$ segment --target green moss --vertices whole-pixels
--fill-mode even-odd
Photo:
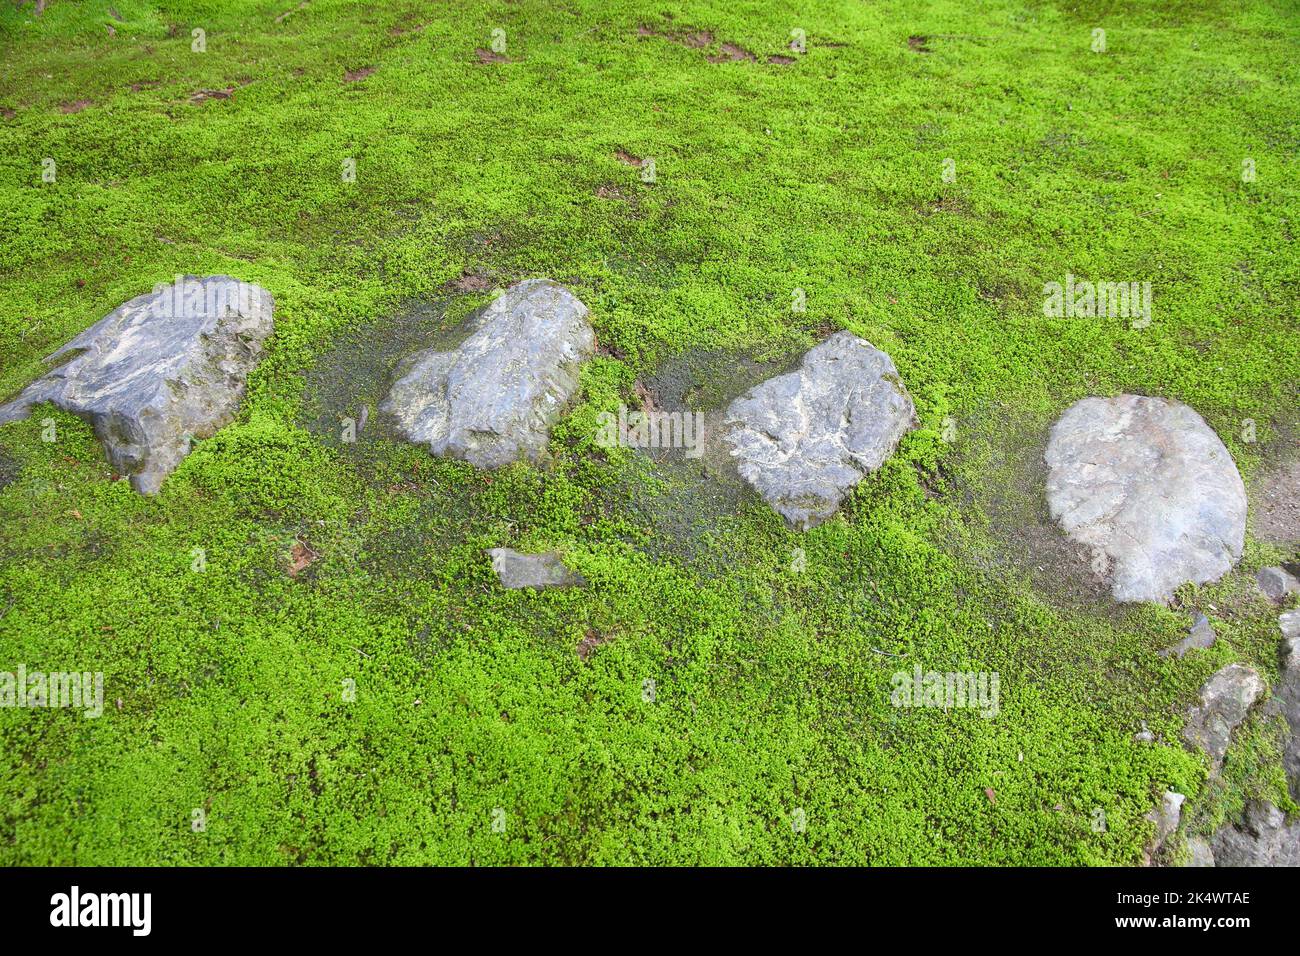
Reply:
[[[151,500],[114,479],[87,425],[50,409],[0,430],[0,669],[103,671],[105,716],[0,708],[0,863],[877,863],[1136,864],[1152,832],[1145,816],[1169,786],[1191,795],[1194,825],[1209,828],[1253,793],[1283,801],[1275,741],[1252,723],[1220,791],[1206,792],[1204,763],[1176,745],[1184,709],[1213,669],[1239,659],[1276,676],[1276,612],[1250,591],[1253,569],[1284,554],[1252,540],[1240,570],[1173,608],[1121,608],[1070,586],[1068,555],[1052,553],[1035,470],[1046,425],[1077,397],[1135,390],[1191,403],[1224,438],[1249,482],[1295,431],[1296,24],[1269,4],[937,5],[750,5],[742,17],[711,4],[679,4],[672,19],[630,2],[362,6],[319,0],[276,23],[290,3],[115,3],[120,20],[93,3],[1,8],[0,136],[0,394],[15,393],[45,368],[40,359],[116,306],[177,273],[229,273],[273,292],[278,324],[237,420],[197,448]],[[636,381],[690,407],[714,407],[840,327],[890,352],[922,425],[826,526],[798,535],[714,462],[659,462],[593,442],[598,414],[637,402]],[[549,462],[486,474],[366,430],[355,445],[339,441],[338,420],[379,399],[391,360],[454,329],[486,296],[457,290],[467,274],[498,287],[537,274],[567,282],[590,307],[603,352],[582,371],[582,395],[553,433]],[[1066,276],[1154,283],[1153,324],[1043,317],[1041,285]],[[914,667],[999,673],[999,715],[890,706],[892,673]],[[483,549],[499,546],[561,549],[589,586],[537,594],[501,591]],[[1182,636],[1193,605],[1213,617],[1221,643],[1178,661],[1155,656]],[[506,30],[508,63],[479,63],[494,28]],[[809,52],[777,66],[793,25],[807,31]],[[724,40],[753,51],[756,61],[709,63]],[[638,28],[674,35],[708,29],[714,46],[699,50]],[[656,159],[652,185],[617,152]],[[1142,720],[1170,747],[1133,742]],[[1107,29],[1107,53],[1088,49],[1097,25]],[[300,543],[315,557],[291,576]]]

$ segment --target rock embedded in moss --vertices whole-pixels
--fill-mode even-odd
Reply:
[[[380,413],[402,438],[417,444],[426,444],[434,455],[463,459],[481,468],[496,468],[523,458],[536,462],[543,457],[551,430],[577,390],[580,365],[595,352],[595,338],[585,305],[563,286],[547,279],[530,279],[512,286],[474,318],[470,336],[454,351],[424,350],[406,358],[399,364],[391,390],[380,406]]]
[[[1278,566],[1262,568],[1257,574],[1257,584],[1261,591],[1271,600],[1275,602],[1281,602],[1290,594],[1300,591],[1300,581],[1285,568]]]
[[[902,437],[915,423],[915,409],[890,356],[849,332],[839,332],[807,353],[798,369],[765,381],[731,403],[727,410],[724,435],[740,473],[792,526],[808,529],[832,516],[851,489],[892,455]]]
[[[1233,732],[1245,719],[1250,709],[1264,692],[1264,683],[1259,673],[1252,668],[1241,664],[1231,664],[1214,673],[1200,688],[1198,702],[1190,709],[1183,731],[1183,739],[1188,745],[1202,750],[1210,756],[1213,773],[1218,774]]]
[[[222,275],[204,277],[182,276],[124,304],[45,359],[55,367],[0,409],[0,424],[28,416],[36,405],[48,402],[91,423],[114,470],[129,478],[136,491],[151,495],[189,452],[193,438],[207,438],[235,417],[249,374],[262,356],[264,345],[273,328],[273,299],[265,289]]]
[[[1261,866],[1300,866],[1300,821],[1287,825],[1285,814],[1273,803],[1251,799],[1247,804],[1242,818],[1239,822],[1225,825],[1216,832],[1213,841],[1213,857],[1216,866],[1224,867]]]
[[[1045,457],[1048,466],[1047,497],[1050,513],[1071,539],[1092,549],[1097,572],[1109,575],[1112,595],[1119,602],[1167,602],[1181,584],[1214,582],[1234,566],[1243,552],[1246,512],[1246,491],[1233,460],[1220,439],[1194,410],[1179,403],[1134,394],[1111,398],[1086,398],[1072,405],[1053,426]]]
[[[558,552],[546,552],[538,554],[526,554],[507,548],[496,548],[486,551],[492,561],[492,565],[503,587],[509,589],[563,587],[579,586],[586,583],[582,576],[569,569]]]

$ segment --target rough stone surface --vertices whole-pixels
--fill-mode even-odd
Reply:
[[[186,277],[180,282],[130,300],[45,359],[55,367],[0,409],[0,425],[29,415],[35,405],[47,401],[90,422],[114,469],[131,480],[136,491],[152,495],[190,450],[192,438],[206,438],[233,419],[243,394],[248,374],[257,363],[273,327],[273,299],[267,291],[226,276]]]
[[[1296,626],[1291,627],[1289,634],[1284,627],[1284,636],[1280,650],[1280,677],[1272,701],[1287,723],[1288,733],[1283,756],[1284,767],[1289,783],[1292,797],[1300,803],[1300,610],[1288,612],[1295,620]]]
[[[1257,583],[1260,589],[1267,597],[1276,602],[1282,601],[1287,595],[1300,591],[1300,580],[1283,568],[1278,566],[1262,568],[1257,575]]]
[[[1211,756],[1214,773],[1219,771],[1233,731],[1241,724],[1250,709],[1264,691],[1264,681],[1254,669],[1240,664],[1231,664],[1214,673],[1200,689],[1200,700],[1190,710],[1183,731],[1184,741],[1189,745],[1203,750]]]
[[[1292,640],[1300,635],[1300,608],[1281,614],[1278,619],[1279,627],[1282,632],[1284,639]]]
[[[578,387],[579,366],[596,351],[586,306],[563,286],[547,279],[530,279],[510,288],[478,314],[469,337],[454,351],[427,350],[408,357],[398,366],[395,383],[378,410],[402,437],[414,443],[427,444],[434,455],[459,458],[485,469],[503,466],[524,457],[535,462],[543,456],[552,428]]]
[[[1187,581],[1199,584],[1217,580],[1240,559],[1244,540],[1247,495],[1239,473],[1221,440],[1196,412],[1182,404],[1145,396],[1124,395],[1114,398],[1086,398],[1071,406],[1054,425],[1045,456],[1048,467],[1047,496],[1050,513],[1071,539],[1091,549],[1095,560],[1110,576],[1112,594],[1117,601],[1169,601],[1175,589]]]
[[[1148,814],[1147,819],[1156,824],[1156,834],[1154,844],[1154,850],[1159,850],[1177,830],[1181,819],[1182,806],[1186,798],[1183,794],[1170,790],[1163,793],[1160,807]]]
[[[1216,633],[1206,617],[1198,612],[1195,617],[1188,635],[1172,647],[1159,652],[1160,656],[1168,656],[1173,655],[1181,659],[1186,652],[1193,649],[1206,649],[1212,647],[1216,639]]]
[[[1213,851],[1209,842],[1201,837],[1192,837],[1187,840],[1188,858],[1185,866],[1192,867],[1212,867],[1216,865]]]
[[[1248,802],[1241,822],[1224,826],[1217,831],[1213,840],[1213,857],[1217,866],[1300,866],[1300,821],[1288,826],[1281,810],[1271,803],[1252,800]]]
[[[841,331],[806,353],[799,369],[765,381],[731,403],[725,420],[725,437],[741,475],[794,527],[813,527],[831,516],[854,485],[885,462],[914,421],[914,406],[889,356],[853,334]]]
[[[570,570],[564,563],[560,554],[556,552],[547,552],[539,554],[525,554],[506,548],[497,548],[486,551],[492,560],[492,565],[502,585],[508,589],[561,587],[578,586],[586,583],[582,576]]]

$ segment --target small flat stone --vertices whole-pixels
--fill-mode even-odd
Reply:
[[[1233,732],[1244,720],[1248,712],[1264,691],[1264,683],[1257,671],[1245,665],[1231,664],[1214,673],[1201,688],[1199,700],[1190,710],[1183,731],[1183,739],[1190,746],[1203,750],[1211,757],[1213,771],[1216,775],[1220,769]]]
[[[45,359],[56,366],[0,409],[0,425],[29,415],[33,407],[46,401],[91,423],[115,471],[129,478],[136,491],[151,495],[189,452],[192,439],[208,437],[233,419],[245,389],[248,374],[261,358],[264,344],[273,327],[273,298],[264,289],[221,275],[201,278],[188,275],[124,304]]]
[[[830,517],[853,487],[892,455],[904,433],[914,425],[915,408],[889,356],[853,334],[841,331],[806,353],[798,370],[765,381],[731,403],[727,410],[725,437],[740,474],[764,499],[794,527],[809,529]]]
[[[428,445],[434,455],[459,458],[486,469],[500,467],[523,458],[536,462],[544,455],[552,428],[577,390],[580,364],[595,352],[595,338],[585,305],[563,286],[547,279],[532,279],[516,284],[487,306],[474,320],[470,336],[454,351],[427,350],[408,357],[398,366],[393,387],[378,411],[406,441]]]
[[[1188,635],[1172,647],[1158,652],[1163,657],[1172,655],[1181,659],[1186,652],[1193,649],[1208,649],[1215,643],[1216,634],[1205,615],[1196,614]]]
[[[1278,566],[1262,568],[1257,575],[1257,583],[1261,591],[1271,600],[1275,602],[1281,602],[1289,594],[1300,592],[1300,580],[1283,568]]]
[[[1177,831],[1181,818],[1181,810],[1186,797],[1182,794],[1168,789],[1162,796],[1160,807],[1147,815],[1147,819],[1156,825],[1156,835],[1153,847],[1153,852],[1162,848],[1170,837]]]
[[[1054,425],[1044,459],[1049,467],[1047,497],[1050,513],[1071,539],[1089,548],[1108,575],[1115,600],[1168,602],[1176,588],[1187,582],[1201,584],[1217,580],[1239,561],[1244,543],[1246,508],[1245,486],[1225,446],[1203,419],[1186,405],[1146,396],[1122,395],[1115,398],[1086,398],[1072,405]]]
[[[570,570],[564,563],[561,555],[557,552],[548,552],[537,554],[525,554],[506,548],[497,548],[486,551],[492,561],[492,565],[503,587],[509,589],[563,587],[579,586],[586,583],[582,576]]]

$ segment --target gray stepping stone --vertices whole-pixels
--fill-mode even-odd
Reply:
[[[808,352],[797,370],[765,381],[731,403],[727,410],[724,435],[741,476],[792,526],[806,529],[821,523],[834,514],[851,489],[892,455],[904,433],[915,424],[914,406],[889,355],[848,332],[839,332]]]
[[[136,491],[152,495],[191,449],[191,439],[208,437],[233,419],[245,391],[247,376],[262,356],[264,344],[273,329],[273,298],[264,289],[221,275],[201,278],[188,276],[124,304],[45,359],[53,368],[0,410],[0,425],[29,415],[33,407],[46,401],[91,423],[115,472],[128,476]]]
[[[595,352],[595,338],[585,305],[563,286],[547,279],[532,279],[516,284],[487,306],[472,322],[472,333],[455,351],[424,350],[400,362],[391,391],[379,406],[380,413],[406,441],[427,445],[436,456],[460,458],[482,468],[496,468],[524,458],[535,462],[543,458],[552,428],[577,390],[580,365]]]
[[[1243,552],[1246,512],[1245,487],[1223,442],[1193,409],[1178,403],[1134,394],[1111,398],[1086,398],[1071,406],[1054,425],[1045,456],[1048,467],[1047,498],[1050,514],[1071,539],[1091,549],[1097,569],[1108,575],[1113,597],[1121,602],[1167,602],[1181,584],[1214,582],[1233,567]]]

